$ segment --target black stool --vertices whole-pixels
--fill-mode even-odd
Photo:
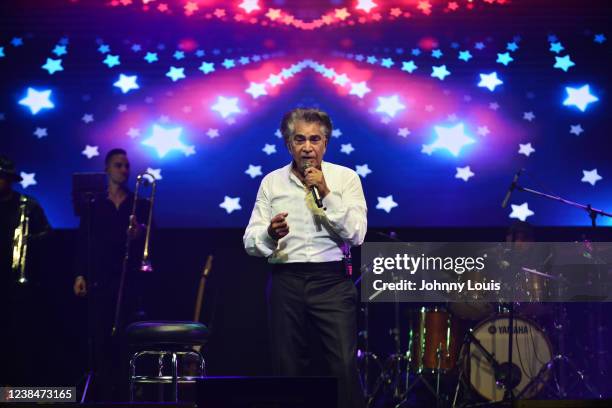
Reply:
[[[172,384],[172,400],[178,403],[178,383],[192,383],[205,376],[205,364],[203,356],[194,347],[200,347],[206,343],[210,332],[206,326],[198,322],[180,321],[143,321],[130,324],[126,330],[127,338],[130,349],[138,350],[131,355],[129,384],[130,388],[130,401],[134,400],[135,384],[142,383]],[[158,356],[158,376],[136,376],[136,362],[141,356],[152,355]],[[193,376],[178,376],[178,356],[191,355],[196,357],[199,365],[199,375]],[[171,356],[172,366],[172,375],[163,375],[164,361],[164,356]]]

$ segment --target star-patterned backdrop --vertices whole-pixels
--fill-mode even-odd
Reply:
[[[515,191],[506,209],[500,204],[515,173],[522,168],[521,185],[612,212],[612,161],[608,94],[611,49],[607,31],[612,22],[610,7],[602,1],[413,0],[338,0],[291,2],[280,0],[192,1],[180,0],[26,0],[2,7],[0,41],[0,70],[3,91],[0,98],[0,151],[14,159],[24,180],[16,188],[39,199],[54,227],[69,228],[77,224],[71,205],[71,175],[76,172],[102,171],[104,154],[115,146],[127,149],[132,165],[132,184],[136,173],[147,171],[158,180],[155,218],[162,227],[245,227],[263,175],[291,161],[277,126],[284,111],[297,106],[317,106],[330,114],[335,125],[325,159],[354,169],[361,177],[369,210],[369,225],[380,227],[431,226],[502,226],[517,218],[539,225],[589,225],[589,216],[577,209]],[[612,225],[609,219],[598,219],[600,225]]]

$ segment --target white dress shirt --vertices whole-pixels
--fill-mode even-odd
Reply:
[[[362,244],[367,230],[367,209],[360,179],[356,172],[346,167],[322,161],[321,169],[330,192],[322,200],[324,210],[316,207],[310,191],[291,170],[292,164],[271,172],[264,177],[258,191],[254,208],[243,238],[246,251],[253,256],[267,257],[269,263],[321,262],[338,261],[342,259],[345,245],[357,246]],[[278,241],[272,240],[267,231],[271,220],[276,214],[288,212],[286,219],[290,232]]]

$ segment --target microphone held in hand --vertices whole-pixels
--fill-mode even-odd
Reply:
[[[318,208],[322,208],[323,206],[322,199],[317,187],[313,185],[310,188],[312,194],[315,202]],[[313,165],[309,162],[305,162],[302,167],[303,167],[303,172],[304,172],[309,168]]]

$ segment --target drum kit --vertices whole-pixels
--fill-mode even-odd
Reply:
[[[557,339],[567,335],[567,316],[564,303],[540,303],[541,297],[552,285],[546,285],[557,277],[529,268],[520,268],[522,276],[517,276],[516,281],[528,286],[523,289],[533,294],[531,302],[490,303],[467,298],[460,302],[410,307],[401,313],[398,301],[394,303],[395,327],[389,331],[395,346],[394,353],[383,359],[369,350],[368,327],[369,304],[363,303],[365,328],[359,335],[364,341],[358,353],[362,383],[368,408],[421,406],[452,407],[472,407],[532,398],[557,399],[567,397],[572,390],[581,384],[584,395],[590,398],[602,398],[583,373],[578,369],[564,349],[563,341],[557,341],[554,348],[550,338]],[[402,348],[400,333],[407,333],[406,347]],[[426,396],[427,402],[414,400]]]

